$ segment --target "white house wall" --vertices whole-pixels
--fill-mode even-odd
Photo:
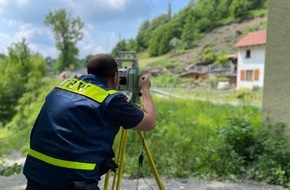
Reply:
[[[238,62],[237,81],[237,88],[252,88],[257,86],[258,87],[263,87],[264,75],[265,54],[265,45],[260,45],[262,46],[243,47],[238,49]],[[241,80],[241,70],[256,70],[258,69],[259,71],[259,80],[255,81],[256,80],[250,81]],[[246,51],[250,49],[251,54],[250,58],[246,58]]]

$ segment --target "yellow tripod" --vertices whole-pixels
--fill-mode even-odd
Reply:
[[[115,190],[120,190],[121,184],[121,180],[123,172],[124,157],[125,155],[126,146],[127,130],[122,128],[121,129],[121,133],[120,142],[116,159],[117,165],[118,163],[118,168],[115,173],[114,176],[112,183],[112,190],[117,189]],[[138,132],[140,138],[142,142],[151,167],[153,171],[155,178],[156,181],[159,188],[159,190],[165,190],[161,181],[160,177],[156,168],[150,152],[147,145],[145,141],[143,132]],[[104,183],[104,190],[108,190],[109,183],[110,171],[106,174],[106,175]]]

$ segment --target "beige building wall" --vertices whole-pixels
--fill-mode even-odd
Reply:
[[[290,146],[290,0],[269,0],[268,28],[267,29],[266,59],[265,70],[264,84],[263,105],[263,119],[269,118],[273,123],[281,122],[287,124],[286,134],[288,135],[288,143]]]

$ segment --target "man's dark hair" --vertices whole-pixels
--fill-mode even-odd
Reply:
[[[87,65],[87,70],[88,74],[93,74],[106,80],[114,76],[115,72],[119,71],[118,70],[118,66],[114,58],[111,56],[107,54],[98,54],[96,55],[91,57],[88,62]]]

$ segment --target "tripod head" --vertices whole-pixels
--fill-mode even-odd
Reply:
[[[139,94],[140,90],[138,84],[139,72],[139,68],[137,56],[137,53],[133,51],[120,51],[115,59],[116,60],[118,64],[119,80],[119,85],[117,89],[117,90],[121,91],[131,99],[134,103],[138,103],[140,102],[140,98]]]

